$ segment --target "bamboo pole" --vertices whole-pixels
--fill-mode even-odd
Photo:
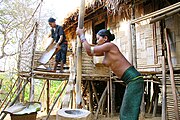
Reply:
[[[95,120],[97,120],[99,111],[101,107],[103,100],[105,97],[106,93],[108,89],[108,86],[107,86],[104,91],[101,97],[99,103],[98,101],[98,106],[95,116]]]
[[[99,98],[98,98],[96,89],[92,81],[91,80],[91,84],[93,92],[95,96],[95,98],[98,104],[99,101]],[[101,108],[101,113],[103,113],[103,110]]]
[[[35,51],[37,38],[37,34],[38,24],[36,21],[35,26],[35,31],[33,40],[34,40],[33,44],[33,48],[32,53],[33,55],[32,56],[31,67],[32,65],[31,70],[31,81],[30,84],[31,82],[30,87],[30,102],[34,101],[34,78],[33,69],[34,63]]]
[[[92,81],[91,82],[92,90],[93,90],[95,97],[95,98],[98,104],[99,100],[97,94],[97,92]]]
[[[52,96],[50,101],[50,105],[52,103],[55,96],[60,88],[62,87],[63,83],[62,81],[61,83],[56,90]]]
[[[80,40],[78,36],[77,38],[77,77],[76,81],[77,79],[76,88],[76,108],[81,108],[82,99],[81,92],[81,87],[82,71],[82,45]],[[84,25],[84,21],[85,9],[85,0],[81,0],[80,10],[79,11],[78,24],[78,28],[81,28],[82,29]]]
[[[137,67],[137,57],[136,42],[136,32],[135,23],[131,25],[131,29],[132,39],[132,58],[133,56],[132,62],[134,63],[132,63],[136,69]],[[132,0],[132,4],[131,15],[131,19],[134,20],[135,18],[135,0]]]
[[[9,92],[5,98],[0,106],[0,110],[4,104],[11,93],[13,89],[18,81],[18,79],[16,79],[16,80]]]
[[[133,60],[132,47],[132,39],[131,26],[130,22],[128,22],[128,33],[127,31],[128,34],[127,39],[128,37],[129,50],[129,60],[131,64],[133,64]]]
[[[84,87],[85,85],[83,92],[82,93],[82,97],[84,95],[87,88],[88,82],[89,81],[86,81]]]
[[[50,99],[50,89],[49,88],[50,84],[48,79],[47,81],[47,85],[46,83],[47,87],[46,85],[47,92],[46,90],[47,94],[47,111],[46,111],[48,115],[49,111],[49,107]]]
[[[166,120],[166,69],[165,58],[166,57],[162,56],[162,120]]]
[[[157,64],[158,63],[158,59],[157,55],[158,57],[157,52],[157,34],[156,27],[156,23],[155,23],[151,26],[153,26],[153,41],[154,55],[154,64]]]
[[[155,117],[156,115],[158,103],[158,97],[159,99],[158,91],[159,87],[158,84],[155,84],[155,97],[154,102],[153,115],[151,116]]]
[[[41,91],[40,95],[38,99],[39,102],[42,95],[47,81],[45,81],[43,85],[43,87]]]
[[[153,23],[154,23],[161,20],[173,15],[178,13],[180,10],[180,8],[178,8],[165,14],[154,18],[150,20],[150,24]]]
[[[47,118],[46,116],[46,120],[48,120],[51,113],[55,105],[62,94],[66,87],[68,83],[69,82],[66,82],[62,90],[59,94],[58,96],[55,100],[55,101],[50,110],[48,113]]]
[[[113,100],[113,85],[111,77],[110,78],[110,99],[111,103],[110,101],[111,108],[110,112],[111,110],[111,117],[112,117],[114,113],[113,114],[114,110],[113,112],[113,105],[114,107],[113,102],[115,104]]]
[[[19,91],[14,99],[9,106],[10,108],[13,104],[14,106],[14,104],[17,100],[20,94],[25,88],[26,84],[27,86],[28,81],[27,80]],[[3,113],[5,114],[0,118],[0,120],[2,120],[6,117],[7,113]]]
[[[175,116],[176,120],[180,120],[179,116],[178,103],[177,99],[176,88],[174,78],[173,65],[172,67],[171,54],[170,49],[169,38],[167,28],[163,29],[165,30],[165,38],[167,50],[168,64],[170,72],[170,79],[171,83],[172,91],[174,102],[174,108]]]
[[[110,81],[107,81],[107,89],[108,87],[107,94],[107,117],[109,117],[110,113]]]
[[[100,111],[101,115],[104,115],[105,113],[106,108],[107,106],[106,107],[107,101],[107,93],[104,97],[103,101],[102,102],[102,106],[101,104]],[[109,117],[108,114],[107,117]]]
[[[150,19],[151,18],[165,13],[169,11],[171,11],[180,7],[180,2],[178,2],[174,4],[169,6],[156,11],[143,16],[133,20],[131,20],[131,24],[132,24],[143,21],[144,20]]]
[[[2,112],[6,109],[8,105],[11,101],[11,100],[15,94],[19,89],[22,83],[22,81],[19,82],[21,83],[18,83],[17,87],[10,98],[5,106],[1,112],[0,115],[1,117]]]
[[[93,111],[92,106],[92,94],[91,90],[90,81],[88,81],[88,85],[89,97],[89,111],[92,112]]]

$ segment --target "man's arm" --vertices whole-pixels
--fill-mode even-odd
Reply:
[[[60,38],[58,42],[57,41],[58,46],[63,40],[63,35],[60,35]]]
[[[64,33],[64,31],[62,27],[60,26],[59,25],[59,29],[58,33],[60,36],[59,41],[57,43],[58,45],[61,44],[64,38],[63,39],[64,35],[63,37]]]

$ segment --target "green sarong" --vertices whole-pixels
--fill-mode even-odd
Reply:
[[[125,71],[121,79],[127,84],[123,99],[120,111],[120,120],[138,120],[140,109],[141,102],[143,94],[144,88],[144,81],[140,73],[132,66]]]

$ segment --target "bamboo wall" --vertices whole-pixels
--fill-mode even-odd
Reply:
[[[86,49],[82,49],[82,74],[85,74],[86,76],[90,75],[91,76],[93,75],[98,76],[96,75],[102,76],[100,75],[105,76],[105,75],[109,76],[109,68],[106,67],[100,63],[101,64],[94,64],[93,58],[92,56],[88,56],[85,50]],[[66,36],[69,41],[69,44],[71,44],[71,48],[74,52],[73,53],[77,52],[75,50],[76,45],[72,45],[75,44],[77,37],[75,31],[76,31],[76,27],[73,26],[73,27],[66,30],[65,29]],[[91,45],[92,43],[93,33],[92,26],[92,22],[91,20],[86,22],[85,21],[84,27],[86,30],[86,31],[85,35],[87,40]]]
[[[172,91],[170,80],[170,76],[168,74],[167,76],[167,83],[166,81],[167,86],[166,84],[167,90],[166,96],[167,100],[167,109],[166,107],[167,111],[167,119],[170,120],[175,120],[174,104],[174,101]],[[180,75],[178,74],[174,74],[175,78],[176,90],[178,105],[179,111],[179,117],[180,115],[180,91],[179,93],[180,89]]]
[[[172,61],[174,65],[179,64],[180,64],[180,17],[178,14],[167,18],[166,20],[165,18],[165,24],[167,29],[168,27],[170,34],[171,37],[169,38],[171,39],[170,41]]]

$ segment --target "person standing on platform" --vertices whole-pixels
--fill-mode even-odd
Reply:
[[[53,42],[57,43],[56,44],[56,46],[59,50],[60,49],[56,54],[54,69],[55,73],[56,72],[58,64],[60,63],[61,65],[60,72],[63,72],[63,68],[65,63],[66,63],[66,55],[67,51],[68,43],[66,39],[66,37],[63,29],[62,26],[56,24],[56,19],[52,18],[49,18],[48,20],[49,24],[52,29],[51,30],[51,37],[53,38]]]

